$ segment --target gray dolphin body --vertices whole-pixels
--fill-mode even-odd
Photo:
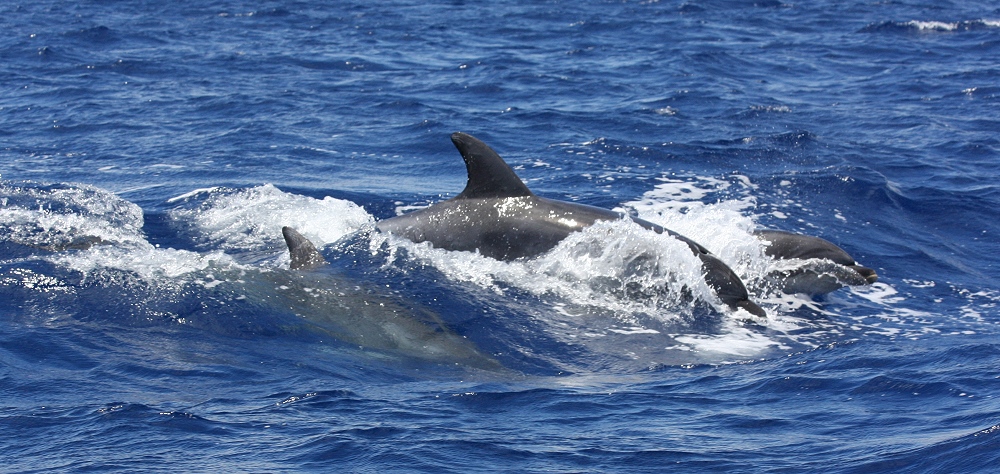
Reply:
[[[765,243],[765,253],[775,258],[785,260],[795,259],[804,260],[802,264],[795,268],[774,273],[768,276],[786,293],[802,293],[816,295],[828,293],[845,286],[855,286],[871,284],[878,280],[878,276],[873,269],[859,265],[855,261],[847,252],[827,240],[817,237],[775,230],[761,230],[753,232],[755,236]]]
[[[457,132],[451,138],[463,157],[468,171],[468,181],[464,190],[456,197],[410,213],[380,221],[377,225],[378,230],[400,236],[416,242],[428,242],[438,248],[462,251],[479,251],[482,255],[504,261],[537,256],[551,249],[570,234],[598,222],[629,218],[641,226],[657,233],[666,233],[686,243],[694,254],[700,258],[707,282],[726,305],[734,309],[741,308],[757,316],[766,316],[764,310],[750,300],[745,285],[731,269],[702,246],[687,238],[653,223],[609,210],[586,205],[543,198],[532,193],[503,159],[486,144],[468,134]]]
[[[286,291],[281,302],[311,323],[312,329],[363,348],[439,363],[457,363],[470,367],[492,370],[503,369],[497,360],[482,353],[467,339],[449,329],[439,316],[429,310],[365,288],[355,282],[344,280],[327,272],[315,271],[329,264],[309,240],[290,227],[283,227],[282,234],[291,254],[290,270],[301,270],[279,283]]]

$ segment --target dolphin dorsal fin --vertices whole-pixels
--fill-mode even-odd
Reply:
[[[286,226],[282,228],[282,233],[285,241],[289,249],[291,261],[289,269],[296,270],[302,269],[306,270],[313,269],[328,263],[317,250],[314,244],[294,229]]]
[[[468,173],[468,181],[466,187],[457,199],[531,196],[533,194],[510,167],[496,152],[483,142],[473,136],[460,132],[455,132],[451,137],[453,142],[461,154],[466,164]]]

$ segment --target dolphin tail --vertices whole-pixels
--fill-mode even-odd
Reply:
[[[734,310],[743,309],[755,316],[763,318],[767,317],[766,311],[758,305],[750,300],[748,292],[742,281],[736,273],[715,256],[709,253],[699,253],[697,257],[701,258],[705,281],[715,292],[722,302]]]
[[[733,309],[739,309],[741,308],[753,315],[762,318],[766,318],[767,314],[765,310],[755,303],[748,299],[744,300],[737,301],[732,305]]]
[[[312,242],[303,236],[293,228],[286,226],[282,228],[283,237],[289,249],[291,261],[290,268],[294,270],[305,269],[313,269],[328,263],[318,251]]]

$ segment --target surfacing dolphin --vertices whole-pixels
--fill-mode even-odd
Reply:
[[[743,309],[756,316],[766,317],[765,310],[750,300],[745,285],[729,267],[696,242],[656,224],[617,212],[587,205],[543,198],[532,193],[510,167],[493,149],[471,135],[457,132],[450,137],[464,159],[468,174],[468,182],[463,191],[456,197],[407,214],[380,221],[376,226],[378,230],[406,238],[415,242],[428,242],[438,248],[461,251],[476,251],[485,256],[504,261],[537,256],[551,249],[573,232],[579,231],[599,221],[614,221],[628,218],[643,227],[657,233],[666,233],[684,242],[701,261],[706,281],[723,303],[733,309]]]
[[[800,264],[785,270],[774,272],[769,276],[785,293],[803,293],[813,295],[825,294],[846,286],[858,286],[874,283],[879,277],[873,269],[859,265],[847,252],[827,240],[817,237],[775,230],[758,230],[753,234],[765,244],[765,254],[780,260],[801,260]]]

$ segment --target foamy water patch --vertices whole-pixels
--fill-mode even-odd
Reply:
[[[227,270],[238,269],[229,257],[220,252],[205,254],[159,247],[148,242],[142,232],[143,212],[140,207],[102,189],[83,185],[39,185],[27,183],[23,185],[0,184],[0,224],[6,238],[13,242],[44,251],[30,258],[48,261],[64,269],[82,273],[84,280],[103,278],[130,278],[150,283],[164,282],[194,274],[201,275],[211,267]],[[30,275],[23,277],[22,284],[30,287],[34,281]],[[124,272],[133,276],[110,276],[109,270]]]
[[[899,287],[883,282],[879,282],[872,285],[839,290],[827,296],[823,305],[818,306],[814,311],[824,318],[812,322],[813,331],[795,336],[800,340],[818,340],[822,339],[851,340],[873,337],[916,340],[952,335],[973,334],[979,331],[995,331],[994,323],[984,318],[984,313],[993,313],[994,303],[975,298],[968,298],[969,294],[960,289],[954,288],[955,294],[945,298],[958,298],[958,311],[940,313],[928,310],[924,298],[924,292],[933,289],[935,285],[919,282],[912,286],[903,285]],[[968,301],[964,306],[961,301]]]
[[[61,279],[25,268],[13,268],[0,275],[0,286],[20,286],[39,293],[58,293],[71,294],[75,292],[75,288],[67,284]]]
[[[675,340],[689,347],[694,351],[740,358],[752,357],[776,350],[788,350],[788,347],[756,331],[729,321],[723,332],[719,334],[700,334],[674,335]]]
[[[903,296],[892,286],[882,282],[878,282],[868,286],[855,289],[854,293],[863,298],[877,305],[888,307],[899,303],[904,300]]]
[[[974,20],[950,22],[938,21],[924,21],[912,20],[903,24],[920,30],[929,31],[947,31],[968,30],[986,28],[993,28],[1000,27],[1000,20],[977,19],[979,20]]]
[[[216,247],[222,250],[256,250],[276,247],[284,249],[281,231],[282,226],[292,226],[318,246],[334,242],[348,234],[373,224],[374,220],[361,206],[349,201],[327,197],[319,199],[284,192],[271,184],[240,190],[226,190],[214,188],[205,191],[209,196],[195,209],[183,208],[173,210],[170,214],[173,219],[193,227]],[[183,195],[173,200],[187,199],[193,196]]]
[[[32,183],[16,184],[0,184],[0,232],[4,238],[23,245],[49,250],[59,250],[69,248],[85,248],[95,244],[144,241],[141,230],[143,224],[143,212],[138,206],[102,189],[84,185],[40,185]]]
[[[653,189],[644,193],[642,197],[637,200],[626,203],[627,206],[641,213],[678,212],[685,212],[691,209],[705,206],[704,201],[714,198],[721,202],[725,196],[728,207],[740,210],[752,209],[757,205],[754,199],[747,191],[756,188],[746,176],[734,175],[731,181],[710,177],[694,176],[684,178],[668,177],[655,178],[658,182]],[[736,192],[736,197],[731,196]]]
[[[241,271],[242,267],[221,251],[210,252],[205,254],[169,248],[159,248],[146,242],[122,246],[116,245],[96,246],[80,252],[54,254],[47,259],[65,268],[82,273],[85,278],[102,278],[107,276],[106,270],[111,269],[129,273],[146,283],[172,286],[184,282],[200,283],[207,287],[213,287],[215,278],[210,272]]]
[[[932,291],[937,285],[909,279],[909,287],[901,286],[899,290],[893,288],[890,292],[882,289],[871,295],[867,289],[854,289],[853,293],[880,303],[887,303],[878,317],[899,321],[899,325],[903,328],[902,336],[913,339],[934,335],[974,334],[979,332],[993,333],[1000,322],[1000,305],[1000,295],[994,289],[971,289],[951,284],[942,285],[949,290],[945,292],[934,292],[935,296],[934,303],[956,308],[956,312],[940,313],[907,307],[907,303],[916,302],[919,296],[926,291]]]

